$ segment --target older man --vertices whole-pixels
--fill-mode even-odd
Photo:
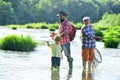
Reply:
[[[83,25],[81,29],[82,35],[82,53],[83,67],[83,72],[86,72],[86,63],[88,60],[88,75],[91,74],[91,65],[93,58],[94,53],[94,49],[96,46],[95,42],[97,41],[94,39],[99,39],[97,40],[103,39],[101,37],[97,36],[95,36],[95,33],[93,28],[91,24],[90,23],[90,18],[88,17],[84,17],[83,20],[84,25]]]

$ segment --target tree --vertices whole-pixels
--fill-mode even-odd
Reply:
[[[6,2],[2,0],[0,2],[0,24],[5,24],[16,23],[16,16],[12,7],[11,3],[10,2]]]

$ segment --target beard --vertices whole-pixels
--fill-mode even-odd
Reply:
[[[60,19],[60,22],[64,22],[65,19]]]

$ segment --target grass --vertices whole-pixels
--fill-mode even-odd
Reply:
[[[104,43],[105,47],[112,48],[117,48],[120,43],[120,32],[118,31],[120,31],[119,27],[111,27],[111,28],[107,30],[104,32],[104,36],[105,42]]]
[[[23,36],[11,35],[9,35],[5,37],[0,40],[0,49],[6,50],[17,51],[33,51],[35,48],[37,44],[37,42],[33,40],[30,36],[25,36],[21,35]]]
[[[12,24],[10,25],[6,25],[10,28],[11,28],[15,27],[16,29],[19,28],[29,28],[32,29],[30,28],[34,29],[32,28],[37,29],[58,29],[59,25],[59,23],[55,22],[57,23],[53,23],[49,24],[51,23],[41,22],[43,23],[30,23],[23,25],[16,25]],[[73,25],[78,29],[80,29],[81,28],[83,24],[81,23],[76,23],[76,24],[72,22],[70,23]]]

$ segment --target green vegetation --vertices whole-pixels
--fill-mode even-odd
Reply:
[[[118,46],[119,43],[120,45],[120,27],[119,29],[120,25],[119,27],[112,27],[104,32],[104,36],[105,42],[104,43],[105,47],[113,48],[117,48]]]
[[[54,0],[0,0],[0,24],[21,24],[32,23],[45,22],[50,23],[54,23],[58,21],[58,17],[57,19],[56,14],[60,11],[66,11],[68,14],[70,22],[71,21],[76,23],[81,22],[82,22],[82,18],[85,16],[90,16],[92,22],[96,22],[100,20],[105,12],[118,14],[119,12],[120,14],[120,4],[119,0],[56,0],[58,1]],[[39,27],[40,26],[36,27],[39,28]],[[119,17],[117,18],[119,19]],[[117,21],[119,22],[119,20]]]
[[[5,37],[0,40],[0,49],[6,50],[19,51],[30,51],[34,50],[35,46],[36,48],[37,43],[33,40],[32,39],[30,36],[24,36],[26,37],[22,36],[10,35],[9,35]]]
[[[104,38],[104,46],[110,48],[117,48],[118,46],[119,43],[120,45],[120,21],[119,23],[120,19],[120,14],[111,14],[105,13],[102,18],[98,23],[93,24],[93,25],[95,29],[96,35],[103,36]]]
[[[95,27],[94,30],[95,30],[95,34],[96,36],[100,36],[103,37],[103,34],[101,30],[100,29],[100,28]]]
[[[103,25],[109,27],[116,26],[120,26],[120,14],[111,14],[105,13],[102,18],[103,19],[98,22],[101,24],[105,24]]]
[[[82,23],[82,19],[84,16],[88,16],[91,18],[91,22],[95,24],[93,24],[95,30],[95,34],[98,36],[101,36],[105,38],[105,47],[108,47],[107,44],[112,43],[112,41],[118,42],[119,45],[120,43],[120,39],[118,38],[106,38],[110,36],[115,36],[119,37],[120,29],[119,30],[120,24],[120,1],[118,0],[56,0],[58,1],[52,0],[0,0],[0,25],[16,24],[14,25],[9,25],[9,27],[13,29],[21,28],[25,28],[44,29],[48,29],[53,31],[53,30],[57,29],[59,25],[58,22],[59,21],[57,16],[55,15],[60,11],[64,11],[68,13],[68,18],[74,26],[78,29],[80,29],[83,24]],[[19,24],[21,25],[16,25]],[[111,46],[110,44],[109,47]],[[113,32],[114,31],[116,32]]]
[[[119,43],[116,39],[110,39],[112,38],[105,40],[104,45],[106,46],[104,47],[111,48],[117,48]]]

